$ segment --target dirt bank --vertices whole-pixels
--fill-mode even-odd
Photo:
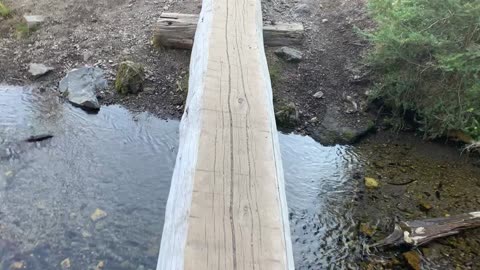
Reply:
[[[72,68],[85,65],[96,65],[105,70],[112,83],[118,63],[126,59],[144,64],[147,75],[145,91],[136,96],[123,96],[116,94],[113,88],[98,94],[104,104],[122,104],[135,111],[148,111],[163,118],[179,118],[184,110],[185,89],[189,58],[189,51],[157,49],[151,45],[151,29],[162,12],[199,13],[201,8],[199,1],[121,0],[106,0],[102,1],[82,0],[75,1],[45,0],[35,1],[21,0],[4,2],[14,10],[13,18],[0,20],[0,82],[17,85],[33,84],[51,91],[56,91],[59,80]],[[299,113],[299,117],[294,129],[299,133],[311,135],[325,144],[352,142],[372,126],[371,118],[365,111],[365,92],[368,86],[368,74],[361,64],[361,56],[367,45],[354,31],[354,27],[365,28],[371,25],[364,10],[364,0],[347,1],[279,0],[263,2],[264,18],[267,24],[277,21],[288,22],[302,22],[306,29],[306,38],[303,46],[296,48],[304,52],[304,60],[298,64],[287,63],[273,54],[273,47],[267,50],[277,108],[283,104],[294,103]],[[47,16],[46,21],[34,32],[18,39],[18,27],[22,14],[35,14]],[[29,63],[42,63],[55,68],[53,72],[38,79],[33,78],[27,73]],[[312,96],[320,90],[324,94],[321,99]]]

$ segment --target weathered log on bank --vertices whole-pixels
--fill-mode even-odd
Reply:
[[[187,49],[191,49],[197,25],[199,19],[199,15],[174,13],[162,13],[154,28],[153,40],[156,45],[170,48]],[[288,46],[301,45],[304,37],[304,28],[302,24],[298,23],[276,23],[263,26],[263,33],[265,46],[269,46],[273,47],[278,46]]]
[[[189,88],[185,111],[180,124],[180,143],[167,205],[157,270],[190,269],[294,269],[282,163],[274,114],[271,84],[263,43],[261,0],[227,0],[221,1],[203,0],[202,10],[195,36],[190,65]]]
[[[374,245],[378,247],[387,246],[393,246],[406,245],[414,247],[425,244],[435,239],[456,234],[463,230],[478,227],[480,227],[480,212],[472,212],[464,214],[448,217],[401,222],[395,225],[394,232],[382,241]]]

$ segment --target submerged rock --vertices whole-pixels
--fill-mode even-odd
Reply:
[[[303,56],[302,52],[298,50],[288,47],[282,47],[276,50],[275,49],[275,54],[280,57],[284,59],[288,62],[299,62],[302,60]]]
[[[18,262],[14,262],[10,265],[9,269],[11,270],[15,270],[24,269],[25,267],[25,262],[23,261],[16,261]]]
[[[27,142],[37,142],[42,141],[53,138],[53,135],[49,134],[39,134],[37,135],[33,135],[24,140]]]
[[[369,177],[365,177],[365,185],[367,188],[374,189],[379,187],[379,184],[377,180],[373,178]]]
[[[403,256],[407,262],[410,267],[415,270],[420,270],[421,268],[421,260],[417,252],[414,251],[411,251],[403,253]]]
[[[43,64],[31,63],[29,66],[29,72],[32,76],[37,77],[43,76],[44,75],[53,70],[55,68],[49,67]]]
[[[67,258],[63,260],[60,264],[62,269],[69,269],[71,267],[71,263],[69,258]]]
[[[118,68],[117,75],[115,83],[115,87],[116,91],[122,94],[136,94],[141,91],[143,91],[145,76],[144,68],[140,64],[129,61],[125,61],[120,64]]]
[[[324,94],[322,91],[320,91],[316,92],[313,96],[314,97],[318,99],[319,99],[323,98]]]
[[[433,207],[429,202],[423,201],[419,203],[419,207],[422,211],[427,212],[433,208]]]
[[[93,222],[94,220],[94,222],[104,218],[107,216],[107,213],[104,211],[98,208],[91,214],[91,216],[90,217]]]
[[[104,268],[105,264],[105,262],[103,261],[99,261],[99,262],[96,267],[95,270],[102,270]]]
[[[104,90],[107,86],[107,81],[105,80],[103,70],[95,67],[82,67],[84,68],[75,69],[71,71],[61,80],[59,88],[63,95],[67,97],[70,102],[86,109],[99,109],[100,105],[96,96],[96,91]]]
[[[369,224],[365,223],[361,223],[359,229],[360,233],[366,236],[371,237],[373,236],[375,232],[375,228],[370,226]]]

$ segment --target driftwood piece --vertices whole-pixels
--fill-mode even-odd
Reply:
[[[261,0],[203,0],[190,61],[189,87],[185,110],[180,125],[180,141],[167,204],[157,270],[261,269],[266,270],[294,269],[292,249],[282,163],[274,114],[271,84],[263,41]]]
[[[456,234],[463,230],[478,227],[480,227],[480,212],[472,212],[464,214],[449,217],[400,222],[396,225],[393,233],[383,240],[375,244],[376,247],[406,245],[414,247],[423,245],[435,239]]]
[[[169,13],[162,13],[159,20],[154,27],[153,36],[154,44],[164,47],[182,49],[191,49],[197,25],[199,19],[199,15],[191,14]],[[263,26],[264,42],[265,46],[290,46],[302,44],[304,36],[304,26],[300,23],[276,23]]]

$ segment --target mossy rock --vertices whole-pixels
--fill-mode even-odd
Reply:
[[[143,66],[137,63],[130,61],[125,61],[120,64],[118,68],[117,75],[115,83],[115,88],[118,93],[125,94],[136,94],[143,90],[145,77],[145,74]]]
[[[297,109],[297,108],[293,102],[292,102],[284,104],[280,103],[279,104],[275,104],[275,116],[278,127],[283,128],[288,128],[286,129],[294,128],[298,125],[299,121],[299,113]]]

